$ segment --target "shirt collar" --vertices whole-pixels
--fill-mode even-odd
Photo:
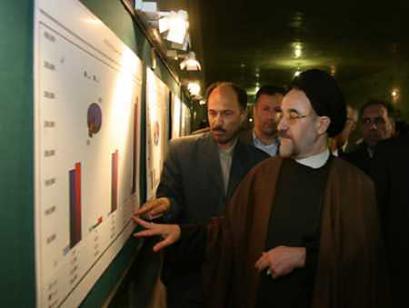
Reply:
[[[255,132],[253,129],[252,136],[253,134],[253,139],[255,144],[258,144],[266,148],[269,147],[276,147],[278,142],[278,140],[276,137],[271,144],[265,144],[259,139],[255,133]]]
[[[295,159],[296,162],[314,169],[317,169],[323,166],[327,162],[330,155],[330,152],[328,148],[326,150],[318,154],[305,158],[299,159]]]
[[[234,149],[237,143],[238,139],[239,138],[236,138],[233,143],[229,148],[225,149],[223,149],[219,147],[219,153],[223,155],[226,155],[231,156]]]

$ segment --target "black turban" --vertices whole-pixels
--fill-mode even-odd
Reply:
[[[303,72],[293,80],[292,87],[304,91],[316,113],[320,116],[325,116],[329,117],[331,121],[327,132],[330,137],[335,136],[343,130],[346,119],[346,106],[344,97],[335,80],[333,77],[324,71],[316,69],[312,69]]]

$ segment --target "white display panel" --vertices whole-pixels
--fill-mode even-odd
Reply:
[[[169,106],[169,88],[156,76],[152,70],[148,68],[147,70],[146,87],[146,129],[147,149],[146,153],[147,179],[147,200],[151,199],[155,197],[156,189],[159,183],[162,168],[167,149],[169,132],[168,124]]]
[[[49,0],[37,0],[35,4],[35,46],[34,77],[35,87],[35,206],[37,307],[74,307],[78,306],[130,236],[134,228],[131,217],[139,200],[140,105],[142,65],[136,55],[78,1],[72,0],[57,1]]]
[[[189,135],[191,132],[191,114],[190,109],[185,105],[187,104],[182,103],[181,122],[181,134],[182,136]]]
[[[181,112],[182,104],[180,99],[176,94],[172,93],[172,104],[171,108],[172,112],[172,131],[171,138],[176,138],[181,136]]]

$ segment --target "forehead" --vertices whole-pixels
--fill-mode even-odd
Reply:
[[[283,95],[278,93],[272,95],[264,94],[260,95],[258,99],[257,98],[256,106],[259,105],[271,105],[276,106],[281,104],[283,97]]]
[[[382,105],[371,105],[367,107],[366,107],[363,112],[363,117],[372,117],[387,116],[387,109]]]
[[[226,86],[221,86],[219,87],[218,87],[213,90],[208,98],[208,109],[236,109],[240,108],[240,106],[236,92],[230,87]]]
[[[292,89],[283,98],[281,106],[282,110],[291,110],[308,111],[312,108],[311,104],[308,98],[303,91],[296,89]]]

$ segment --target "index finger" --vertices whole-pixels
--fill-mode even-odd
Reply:
[[[156,225],[153,223],[148,222],[138,217],[134,216],[133,219],[137,224],[145,228],[146,229],[150,229]]]
[[[153,251],[156,252],[157,252],[168,246],[169,246],[173,243],[169,237],[166,237],[166,238],[155,244],[154,248],[153,246]]]
[[[255,266],[259,272],[263,270],[269,266],[269,262],[268,255],[265,253],[262,254],[262,255],[257,261],[255,265]]]
[[[134,212],[134,216],[140,216],[147,213],[152,210],[155,206],[155,204],[153,203],[145,203],[145,204]]]

